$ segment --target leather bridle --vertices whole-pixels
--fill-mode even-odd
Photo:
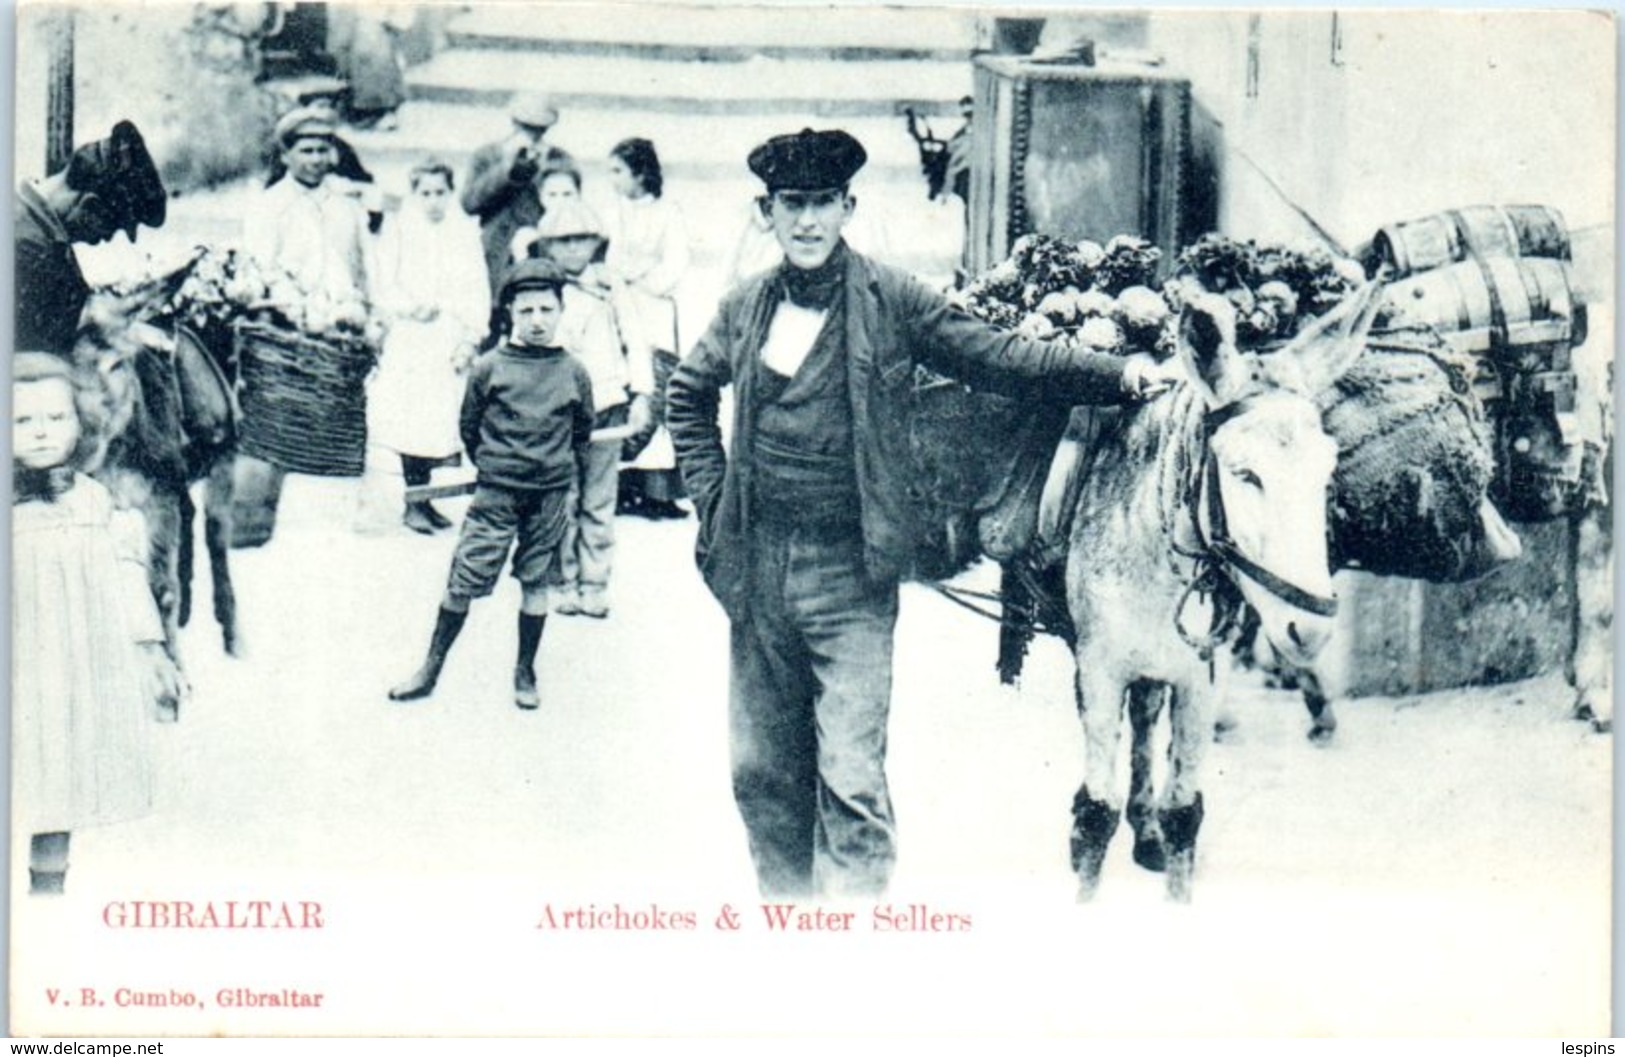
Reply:
[[[1333,617],[1338,609],[1338,599],[1309,591],[1273,571],[1244,553],[1230,534],[1220,486],[1218,461],[1210,442],[1219,427],[1257,406],[1255,398],[1244,398],[1205,413],[1202,424],[1202,466],[1187,486],[1187,508],[1196,525],[1197,549],[1175,548],[1199,565],[1176,611],[1175,621],[1182,638],[1199,649],[1208,650],[1227,638],[1238,624],[1241,576],[1291,607],[1323,617]],[[1206,635],[1199,636],[1188,631],[1182,618],[1185,605],[1193,593],[1211,597],[1214,607],[1212,623]]]

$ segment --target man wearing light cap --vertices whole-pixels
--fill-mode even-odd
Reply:
[[[336,129],[332,112],[320,107],[299,107],[280,118],[275,130],[276,145],[287,174],[264,191],[245,219],[243,246],[258,262],[289,272],[308,295],[322,295],[337,304],[369,301],[368,220],[362,204],[330,178],[339,157],[334,144]]]
[[[768,896],[873,897],[885,892],[895,859],[895,828],[884,768],[899,580],[911,573],[916,532],[908,492],[908,399],[917,362],[981,388],[1029,401],[1116,404],[1155,393],[1174,379],[1149,357],[1111,357],[1023,339],[977,321],[907,274],[850,251],[841,235],[856,206],[849,183],[867,159],[862,144],[844,131],[804,131],[771,139],[751,152],[747,164],[766,186],[760,203],[786,256],[781,266],[746,282],[725,296],[710,329],[675,372],[668,390],[668,420],[684,476],[702,519],[696,555],[702,574],[731,620],[730,715],[733,785],[762,892]],[[720,391],[734,386],[730,449],[725,451],[718,416]]]
[[[509,107],[513,130],[502,140],[482,146],[474,152],[460,198],[466,212],[479,218],[488,271],[494,293],[508,270],[511,241],[520,228],[534,225],[540,217],[539,182],[547,168],[570,163],[570,156],[561,149],[543,144],[546,134],[559,119],[558,111],[545,96],[526,92],[515,97]]]
[[[17,188],[15,231],[16,349],[44,350],[60,356],[70,356],[89,289],[72,248],[75,243],[96,244],[108,241],[122,229],[133,242],[141,223],[156,229],[166,220],[166,192],[139,130],[126,120],[113,127],[109,137],[75,149],[66,169]]]

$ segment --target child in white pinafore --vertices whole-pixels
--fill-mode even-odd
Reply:
[[[163,632],[146,576],[147,543],[140,514],[116,509],[107,489],[81,472],[98,449],[94,390],[77,383],[71,364],[47,353],[23,352],[14,357],[13,638],[13,743],[15,832],[29,834],[30,891],[34,894],[63,892],[71,833],[85,827],[135,819],[151,811],[153,781],[150,723],[174,715],[159,706],[180,696],[180,677],[163,644]]]

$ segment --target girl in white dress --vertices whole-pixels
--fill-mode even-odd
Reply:
[[[410,194],[399,214],[385,228],[378,243],[378,303],[389,322],[378,371],[369,390],[369,428],[372,441],[399,454],[407,488],[429,484],[432,467],[456,461],[462,449],[456,421],[464,386],[463,374],[486,327],[489,304],[488,284],[479,229],[461,210],[452,209],[453,175],[449,165],[431,160],[412,169]],[[402,521],[409,529],[426,534],[448,527],[450,522],[428,502],[406,502]]]
[[[663,196],[663,176],[658,156],[650,140],[635,138],[622,141],[611,150],[609,173],[617,197],[611,214],[606,268],[617,291],[617,305],[628,345],[640,344],[651,352],[655,373],[655,400],[652,435],[632,439],[625,454],[632,462],[622,474],[620,511],[653,518],[684,517],[687,512],[675,502],[683,493],[670,438],[663,425],[665,384],[678,362],[678,321],[675,294],[690,265],[689,239],[680,211]]]
[[[161,704],[178,701],[182,680],[163,644],[163,631],[146,576],[147,541],[140,513],[116,510],[108,489],[79,471],[99,452],[100,405],[94,387],[79,384],[69,363],[45,353],[23,352],[13,359],[13,744],[15,833],[29,835],[30,893],[63,892],[71,833],[85,827],[130,820],[150,813],[153,795],[153,752],[149,724],[175,715]]]

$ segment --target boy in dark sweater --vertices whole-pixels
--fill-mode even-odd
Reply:
[[[514,675],[515,704],[523,710],[539,707],[534,661],[547,614],[549,574],[569,522],[571,490],[584,472],[594,418],[590,379],[584,367],[553,342],[562,313],[563,272],[552,262],[532,260],[515,265],[500,287],[496,315],[507,323],[508,338],[476,360],[471,369],[460,418],[462,440],[478,472],[475,496],[465,516],[428,654],[419,670],[388,693],[397,702],[425,697],[433,691],[448,653],[462,627],[472,599],[491,594],[512,547],[512,573],[522,584],[523,596],[518,621],[518,657]]]

